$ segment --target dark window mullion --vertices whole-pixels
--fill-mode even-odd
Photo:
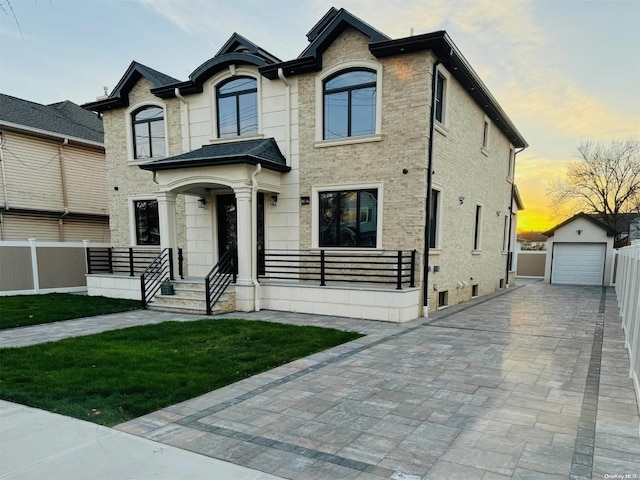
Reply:
[[[240,94],[237,94],[235,98],[236,102],[236,131],[237,137],[241,135],[240,127],[241,129],[240,122],[240,115],[241,117],[240,110]]]
[[[349,90],[348,93],[347,115],[347,136],[351,138],[352,132],[352,127],[351,123],[352,117],[352,94],[353,90]]]
[[[361,204],[361,195],[362,191],[357,191],[356,194],[356,210],[355,214],[356,220],[356,246],[360,246],[361,244],[360,231],[360,226]]]
[[[342,206],[342,202],[343,192],[339,192],[336,196],[336,219],[335,246],[342,246],[340,232],[341,228]]]
[[[153,158],[152,142],[151,129],[151,124],[152,122],[151,121],[147,123],[148,137],[148,142],[149,154],[150,158]]]

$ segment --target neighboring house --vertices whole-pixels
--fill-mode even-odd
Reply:
[[[525,251],[530,250],[546,250],[546,242],[548,237],[541,233],[533,231],[527,232],[521,232],[517,234],[522,243],[521,249]]]
[[[583,285],[610,285],[613,256],[614,239],[618,233],[592,216],[584,213],[579,213],[570,218],[544,233],[548,237],[547,242],[545,272],[545,282],[556,284]]]
[[[515,250],[514,172],[516,151],[528,145],[445,31],[393,40],[343,9],[331,9],[308,33],[309,46],[295,60],[283,61],[235,33],[215,56],[196,68],[186,81],[177,80],[133,61],[109,97],[83,106],[103,115],[108,168],[112,243],[117,247],[146,247],[183,249],[185,275],[203,278],[226,250],[237,250],[236,309],[246,311],[262,308],[405,321],[439,308],[502,289],[515,275],[509,267],[510,250]],[[137,281],[99,277],[89,281],[90,292],[139,296]]]
[[[45,241],[75,241],[88,240],[108,243],[110,239],[102,122],[98,116],[69,101],[44,105],[6,95],[0,93],[0,240],[26,240],[30,238]]]
[[[615,247],[617,248],[629,245],[632,240],[640,240],[640,213],[621,213],[617,215],[614,229],[618,232],[615,239]],[[600,222],[612,226],[613,226],[611,222],[606,219],[601,215],[591,215]]]

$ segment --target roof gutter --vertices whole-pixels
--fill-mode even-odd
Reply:
[[[432,70],[431,100],[428,155],[427,176],[427,190],[426,201],[425,224],[424,247],[423,276],[423,316],[428,317],[429,299],[429,274],[430,270],[429,261],[430,246],[431,224],[431,216],[432,188],[434,135],[435,129],[435,103],[438,66],[443,62],[439,57],[433,65]]]

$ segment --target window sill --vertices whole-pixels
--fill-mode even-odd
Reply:
[[[441,254],[442,250],[438,248],[430,248],[429,251],[429,256],[437,256]]]
[[[500,252],[502,253],[501,254],[504,256],[508,255],[509,252],[505,250],[504,250]]]
[[[438,306],[437,309],[438,311],[446,309],[450,306],[446,305],[441,305],[443,306]]]
[[[472,250],[472,255],[480,255],[482,251],[480,250]]]
[[[167,158],[166,156],[162,156],[164,157],[159,157],[140,159],[136,159],[130,158],[127,160],[127,164],[131,166],[136,166],[148,163],[150,162]]]
[[[265,138],[263,134],[255,134],[253,135],[248,135],[231,137],[227,137],[210,139],[209,142],[211,144],[220,144],[241,141],[259,139]]]
[[[448,134],[449,133],[449,129],[444,125],[438,121],[436,120],[434,124],[435,130],[442,134],[442,135],[446,137]]]
[[[363,143],[378,142],[383,140],[383,136],[380,134],[374,134],[372,135],[366,135],[333,139],[316,141],[314,144],[314,148],[321,148],[346,145]]]
[[[483,147],[481,147],[481,152],[483,155],[488,157],[489,156],[489,152],[488,152],[487,148]]]

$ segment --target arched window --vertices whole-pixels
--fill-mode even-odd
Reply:
[[[324,101],[324,139],[328,139],[373,134],[375,133],[376,123],[376,72],[368,69],[355,69],[341,72],[328,78],[324,83],[323,93]]]
[[[134,159],[140,159],[166,157],[166,152],[164,117],[164,112],[161,107],[153,106],[147,106],[134,111],[132,115]]]
[[[235,77],[219,85],[217,89],[217,111],[218,133],[219,137],[229,137],[245,135],[258,134],[257,85],[256,79],[248,77]]]

